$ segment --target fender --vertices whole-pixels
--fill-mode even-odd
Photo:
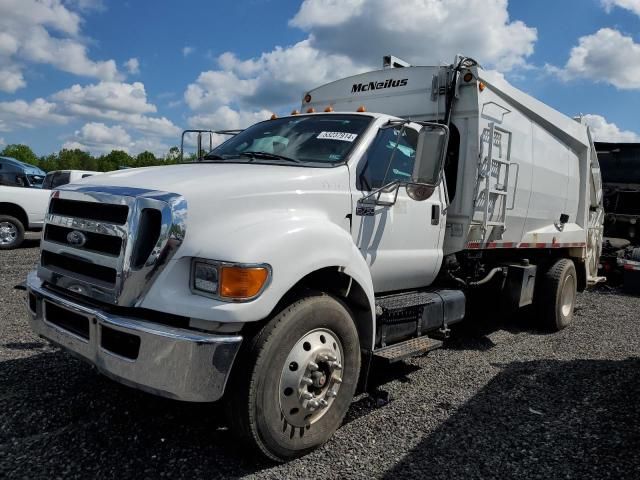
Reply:
[[[247,223],[248,218],[235,217],[233,227],[227,222],[223,225],[215,225],[210,228],[211,233],[199,231],[199,239],[210,238],[207,242],[200,241],[185,244],[178,252],[179,257],[173,260],[157,279],[140,306],[146,308],[178,314],[189,310],[191,317],[221,322],[249,322],[262,320],[268,316],[285,294],[303,278],[309,274],[326,267],[339,267],[363,288],[369,300],[373,325],[375,331],[375,305],[373,285],[369,269],[364,258],[353,242],[346,219],[343,227],[330,220],[324,212],[315,211],[305,212],[296,211],[296,215],[286,214],[264,216],[258,221],[254,216],[251,223]],[[270,283],[261,296],[252,301],[238,303],[221,301],[192,294],[189,289],[190,262],[193,257],[243,263],[268,263],[273,268]],[[214,231],[228,232],[225,237],[216,236]]]

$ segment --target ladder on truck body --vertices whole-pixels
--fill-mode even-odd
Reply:
[[[512,132],[498,126],[492,121],[488,126],[487,153],[483,158],[485,139],[481,138],[480,167],[479,165],[477,186],[478,190],[483,180],[484,206],[482,213],[482,220],[480,224],[482,229],[482,242],[485,242],[489,228],[501,227],[501,235],[506,229],[506,211],[514,209],[514,204],[507,206],[510,171],[512,165],[518,167],[516,163],[511,162],[511,154]],[[503,148],[505,135],[509,138],[506,143],[506,153]],[[502,172],[504,174],[502,184],[500,181]],[[499,156],[494,157],[496,148]],[[516,170],[516,185],[517,183],[517,172]]]

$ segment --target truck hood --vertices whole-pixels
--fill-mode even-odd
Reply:
[[[245,163],[193,163],[158,167],[136,168],[117,171],[87,178],[80,182],[86,185],[134,187],[176,193],[184,196],[189,203],[202,201],[212,196],[228,198],[250,195],[269,195],[291,191],[301,192],[319,189],[324,190],[348,190],[348,172],[346,167],[324,168],[302,167]]]
[[[233,235],[262,224],[266,230],[277,221],[296,220],[313,217],[344,226],[346,214],[351,213],[351,196],[349,186],[349,169],[344,165],[328,168],[270,165],[251,163],[195,163],[168,166],[130,169],[89,177],[81,182],[85,188],[93,186],[128,187],[162,191],[182,195],[187,202],[186,236],[180,255],[198,255],[201,248],[203,235],[210,239],[210,245],[224,238],[226,247]]]

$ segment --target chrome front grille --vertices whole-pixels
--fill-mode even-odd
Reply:
[[[186,201],[178,194],[140,189],[69,185],[53,192],[45,220],[38,274],[43,281],[59,288],[66,289],[102,302],[124,306],[135,306],[141,299],[159,272],[170,259],[184,238],[186,215]]]

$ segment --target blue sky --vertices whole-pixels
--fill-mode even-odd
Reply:
[[[147,148],[160,155],[177,143],[182,128],[240,128],[267,117],[271,111],[287,112],[298,103],[303,91],[340,77],[379,67],[382,55],[390,52],[419,65],[451,60],[457,51],[474,57],[487,67],[500,70],[510,82],[568,115],[585,114],[598,139],[640,142],[640,0],[304,0],[166,1],[135,0],[0,0],[0,143],[28,143],[39,154],[47,154],[65,147],[80,147],[97,154],[119,147],[135,154]]]

